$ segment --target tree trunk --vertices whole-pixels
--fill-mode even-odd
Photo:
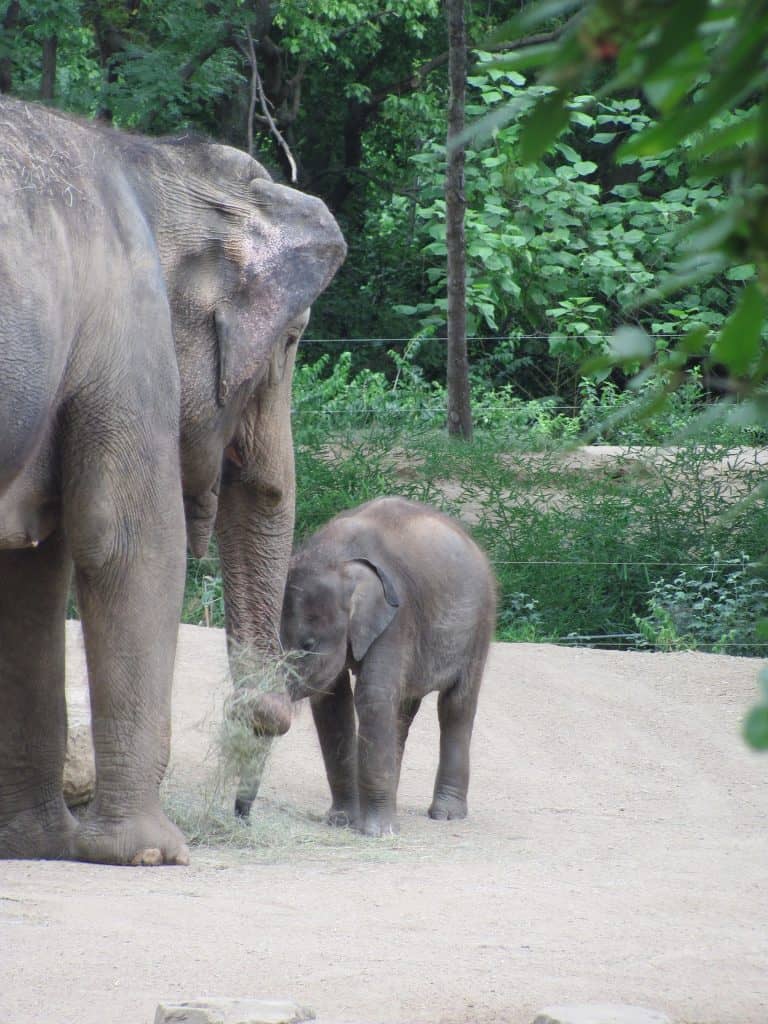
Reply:
[[[54,99],[55,87],[58,40],[56,34],[43,39],[42,50],[42,70],[40,92],[40,99],[44,102],[50,102]]]
[[[466,259],[464,223],[466,202],[464,188],[464,147],[451,145],[464,129],[466,66],[466,29],[464,11],[464,0],[446,0],[448,27],[450,95],[448,114],[447,146],[448,150],[445,188],[446,206],[447,282],[447,359],[448,429],[449,435],[471,440],[472,432],[466,329]]]
[[[20,0],[11,0],[1,23],[2,34],[5,38],[0,53],[0,93],[10,93],[12,89],[12,61],[10,55],[10,36],[17,26],[20,14]]]

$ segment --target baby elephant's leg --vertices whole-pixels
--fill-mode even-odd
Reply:
[[[438,713],[440,728],[440,756],[432,803],[428,811],[430,818],[442,820],[464,818],[467,813],[467,795],[470,767],[470,744],[477,701],[477,688],[472,688],[469,692],[464,688],[454,687],[441,693],[438,700]]]
[[[332,804],[327,816],[327,823],[338,826],[357,825],[359,814],[357,787],[357,747],[354,703],[349,673],[346,669],[339,677],[331,692],[314,696],[310,701],[323,756],[332,798]]]
[[[358,741],[358,784],[360,803],[360,830],[364,833],[376,837],[397,832],[396,807],[396,795],[398,771],[398,680],[369,684],[363,676],[357,682],[355,701],[359,724]]]

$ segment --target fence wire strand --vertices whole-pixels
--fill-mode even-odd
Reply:
[[[402,344],[434,342],[446,343],[446,339],[441,337],[417,338],[405,337],[359,337],[337,338],[303,338],[300,343],[302,347],[310,345],[321,345],[339,344],[362,345]],[[544,333],[493,335],[477,335],[467,336],[467,342],[500,343],[512,341],[548,340],[554,332]],[[581,340],[608,340],[613,337],[613,333],[593,332],[577,335]],[[676,340],[682,338],[683,334],[659,334],[648,335],[654,339]]]

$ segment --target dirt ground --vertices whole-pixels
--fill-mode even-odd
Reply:
[[[538,1008],[560,1002],[628,1002],[663,1010],[676,1020],[701,1024],[764,1024],[768,1019],[768,758],[747,752],[738,734],[740,719],[757,694],[755,661],[710,655],[618,653],[499,643],[493,647],[475,728],[469,819],[463,823],[432,822],[425,817],[436,765],[437,729],[434,701],[426,701],[411,731],[400,790],[401,837],[377,841],[330,829],[319,821],[329,799],[309,709],[299,715],[288,735],[275,743],[256,806],[255,847],[196,846],[189,868],[133,869],[62,863],[4,862],[0,867],[0,1024],[150,1024],[158,1001],[214,995],[291,998],[314,1009],[319,1020],[391,1024],[529,1024]],[[199,799],[210,764],[205,760],[226,683],[223,633],[183,626],[176,675],[172,789]],[[77,627],[70,634],[68,670],[73,680],[84,672]]]

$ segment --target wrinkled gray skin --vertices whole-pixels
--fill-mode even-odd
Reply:
[[[374,500],[331,520],[293,556],[288,574],[280,633],[286,651],[300,652],[294,665],[299,676],[289,683],[292,700],[309,696],[333,800],[327,819],[333,825],[351,824],[372,837],[396,831],[396,795],[405,740],[422,698],[431,691],[439,691],[440,758],[429,815],[436,820],[466,817],[470,743],[481,678],[495,622],[495,586],[485,555],[454,521],[426,506],[393,497]],[[351,673],[357,678],[353,694]]]
[[[159,142],[117,133],[0,97],[0,679],[0,857],[73,858],[108,863],[185,863],[189,856],[183,837],[161,812],[158,791],[169,753],[171,678],[185,574],[185,535],[192,553],[202,556],[215,526],[222,553],[228,638],[274,651],[293,524],[294,480],[289,416],[291,369],[307,309],[333,276],[346,251],[339,229],[322,202],[272,182],[259,164],[236,150],[203,142]],[[60,793],[66,731],[64,687],[64,617],[71,573],[76,582],[88,663],[97,781],[94,803],[81,822],[69,815]]]

